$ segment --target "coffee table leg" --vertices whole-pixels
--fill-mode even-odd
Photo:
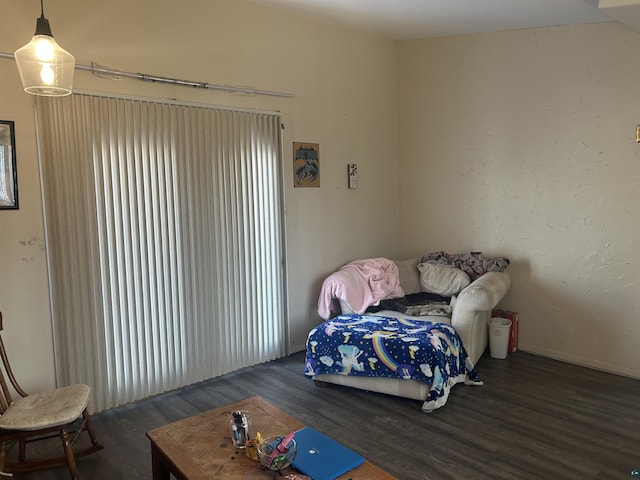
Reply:
[[[170,480],[170,470],[167,468],[166,459],[156,446],[151,442],[152,469],[152,480]]]

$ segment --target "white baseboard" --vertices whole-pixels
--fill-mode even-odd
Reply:
[[[636,379],[640,379],[640,369],[628,368],[594,360],[553,350],[522,344],[518,346],[518,350],[525,352],[542,356],[578,365],[620,375]]]

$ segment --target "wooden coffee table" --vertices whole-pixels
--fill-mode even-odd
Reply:
[[[232,444],[229,429],[229,418],[234,410],[246,410],[251,413],[253,424],[253,432],[259,431],[264,437],[283,434],[305,427],[302,423],[267,402],[258,396],[254,396],[241,401],[211,410],[164,426],[147,432],[151,444],[153,480],[169,480],[171,474],[179,480],[204,480],[217,479],[236,480],[245,479],[272,479],[274,474],[261,469],[259,462],[253,461],[246,457],[243,450],[236,449]],[[356,480],[392,480],[396,478],[365,460],[366,463],[338,478]]]

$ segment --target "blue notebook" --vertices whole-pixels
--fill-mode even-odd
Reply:
[[[337,442],[322,434],[310,427],[305,427],[295,432],[295,438],[297,445],[297,453],[292,465],[299,471],[315,480],[332,480],[364,463],[364,458]]]

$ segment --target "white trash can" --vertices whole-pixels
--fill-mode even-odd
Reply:
[[[493,317],[488,321],[489,331],[489,339],[490,355],[492,358],[503,359],[507,358],[510,332],[512,321],[505,318]]]

